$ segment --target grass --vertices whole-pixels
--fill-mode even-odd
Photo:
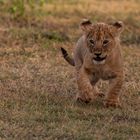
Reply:
[[[8,140],[13,139],[23,139],[27,140],[30,139],[51,140],[55,139],[102,140],[139,140],[140,124],[139,100],[140,92],[139,87],[140,79],[139,62],[140,54],[139,42],[140,32],[139,15],[140,11],[139,0],[130,0],[116,1],[112,0],[109,2],[111,6],[108,8],[108,2],[104,0],[99,1],[95,0],[90,0],[86,1],[82,0],[73,1],[75,0],[64,1],[60,0],[56,1],[50,1],[42,6],[41,8],[35,8],[35,10],[25,9],[24,15],[20,17],[15,17],[16,14],[10,13],[9,9],[11,6],[8,0],[5,2],[1,3],[0,16],[0,84],[0,139]],[[64,47],[71,52],[78,38],[80,37],[81,33],[78,26],[82,18],[86,17],[90,18],[95,22],[101,21],[108,22],[118,20],[124,21],[126,28],[122,36],[122,47],[124,59],[125,80],[122,92],[122,98],[123,108],[121,109],[104,108],[102,99],[98,99],[93,103],[87,104],[76,104],[75,99],[75,95],[77,91],[76,78],[75,80],[74,68],[68,65],[63,59],[60,52],[60,47]],[[100,82],[100,87],[102,91],[106,91],[107,83]]]

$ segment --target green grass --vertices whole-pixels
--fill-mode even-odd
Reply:
[[[102,1],[92,0],[87,1],[81,0],[75,1],[71,0],[65,1],[49,1],[40,7],[36,4],[34,10],[30,9],[27,4],[23,15],[19,17],[15,12],[14,14],[9,10],[11,7],[11,2],[8,0],[1,3],[0,16],[0,85],[0,139],[9,140],[21,139],[30,140],[28,139],[51,140],[57,139],[64,140],[86,140],[139,140],[140,125],[139,99],[140,93],[139,89],[140,77],[139,62],[140,54],[139,42],[140,32],[139,16],[140,10],[139,1],[134,0],[130,1],[125,0],[123,1],[110,1],[110,7],[108,7],[108,2],[103,0]],[[77,88],[74,68],[68,65],[61,56],[60,47],[64,47],[71,53],[74,46],[77,40],[81,35],[81,31],[79,29],[79,24],[84,17],[88,17],[94,22],[102,21],[105,22],[120,20],[124,21],[125,25],[125,30],[121,37],[122,41],[122,46],[124,61],[125,78],[122,93],[122,109],[105,108],[103,104],[103,99],[98,98],[97,100],[89,104],[79,104],[75,102],[75,96],[78,91]],[[107,88],[107,83],[100,82],[99,86],[104,93]]]

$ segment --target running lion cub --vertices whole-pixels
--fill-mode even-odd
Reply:
[[[99,80],[100,79],[109,81],[109,90],[107,95],[106,95],[104,104],[108,107],[109,106],[118,107],[120,106],[119,95],[120,97],[120,92],[123,82],[123,63],[122,59],[120,43],[119,38],[120,34],[123,30],[123,22],[119,21],[113,24],[108,24],[102,23],[92,24],[89,20],[85,19],[80,25],[80,26],[83,31],[83,35],[78,41],[76,46],[74,50],[74,58],[72,58],[68,55],[67,51],[63,48],[61,48],[61,49],[63,56],[68,63],[76,67],[76,75],[79,92],[76,97],[77,100],[80,101],[87,103],[94,99],[98,96],[103,95],[99,93],[97,89],[96,84]]]

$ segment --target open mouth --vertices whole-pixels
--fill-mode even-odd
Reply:
[[[100,57],[92,58],[96,61],[102,61],[106,59],[106,55],[105,57],[101,57],[103,58]]]

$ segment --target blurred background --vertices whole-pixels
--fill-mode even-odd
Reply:
[[[136,140],[140,139],[139,135],[140,129],[138,125],[140,121],[139,114],[139,100],[140,90],[139,91],[140,76],[140,0],[0,0],[0,139],[100,139],[98,140],[106,139],[113,140],[130,139]],[[60,47],[64,47],[71,54],[77,40],[82,34],[79,28],[79,24],[83,18],[89,18],[93,23],[100,22],[104,22],[108,23],[120,20],[124,22],[125,26],[125,29],[121,36],[121,43],[123,52],[125,77],[122,97],[123,109],[121,110],[105,109],[101,99],[93,104],[83,105],[79,105],[75,104],[75,95],[77,91],[74,69],[65,62],[62,57],[60,51]],[[99,86],[104,93],[108,83],[100,82]]]

